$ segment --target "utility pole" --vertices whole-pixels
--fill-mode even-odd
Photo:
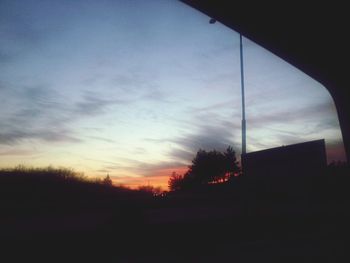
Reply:
[[[242,38],[242,34],[239,34],[240,42],[240,65],[241,81],[241,85],[242,105],[242,124],[241,122],[242,130],[242,155],[245,155],[246,153],[246,128],[245,109],[245,102],[244,83],[244,76],[243,57],[243,51]],[[217,23],[215,22],[217,21],[213,18],[211,18],[209,22],[211,24]]]
[[[246,154],[246,128],[245,109],[245,102],[244,83],[244,76],[243,57],[243,49],[242,40],[242,36],[241,34],[239,35],[240,39],[240,63],[241,81],[241,86],[242,104],[242,147],[242,155]]]

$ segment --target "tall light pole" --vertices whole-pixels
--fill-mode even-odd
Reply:
[[[244,76],[243,57],[243,49],[242,40],[242,36],[241,34],[239,35],[240,41],[240,63],[241,81],[241,86],[242,104],[242,126],[242,155],[246,154],[246,128],[245,109],[245,101],[244,82]]]
[[[239,34],[240,44],[240,65],[241,85],[242,105],[242,124],[241,122],[242,130],[242,155],[245,155],[246,153],[246,128],[245,109],[245,101],[244,82],[244,75],[243,56],[243,51],[242,38],[242,34]],[[211,24],[217,23],[215,22],[217,21],[213,18],[211,18],[209,22]]]

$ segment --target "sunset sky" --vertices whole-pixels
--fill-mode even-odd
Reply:
[[[138,0],[132,1],[86,0],[34,1],[0,0],[0,167],[11,167],[16,165],[68,167],[92,177],[110,175],[115,184],[122,184],[133,187],[149,184],[166,187],[168,178],[173,171],[183,172],[199,148],[209,150],[223,150],[231,144],[239,157],[241,149],[241,107],[239,49],[239,34],[219,23],[209,24],[209,17],[176,0]],[[246,96],[247,138],[247,152],[317,139],[326,139],[328,162],[345,159],[340,129],[334,104],[327,90],[319,83],[251,41],[243,38]]]

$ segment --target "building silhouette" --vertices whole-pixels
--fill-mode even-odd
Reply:
[[[279,147],[253,152],[242,155],[242,163],[244,175],[249,176],[303,176],[318,175],[323,171],[327,164],[325,142],[324,138],[320,140],[317,140]]]

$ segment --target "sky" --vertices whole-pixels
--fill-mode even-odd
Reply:
[[[212,150],[223,150],[232,145],[239,157],[241,150],[241,101],[239,43],[239,34],[220,23],[210,24],[209,17],[176,0],[116,0],[36,1],[0,0],[0,167],[11,167],[21,165],[44,167],[48,166],[72,168],[90,177],[104,177],[108,174],[116,185],[122,184],[131,187],[149,184],[166,188],[168,179],[173,171],[183,174],[199,149]],[[327,90],[319,83],[297,69],[243,36],[247,131],[247,152],[325,138],[328,162],[346,159],[335,106]]]

